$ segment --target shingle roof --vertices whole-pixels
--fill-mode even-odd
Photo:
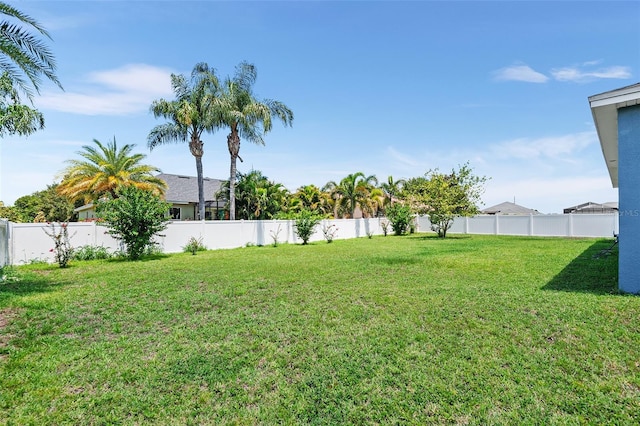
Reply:
[[[167,183],[168,188],[165,194],[166,201],[176,203],[198,203],[198,189],[197,178],[192,176],[177,175],[171,174],[160,174],[156,176]],[[216,179],[204,177],[204,195],[205,201],[213,201],[216,199],[215,195],[220,189],[224,181]]]
[[[485,214],[502,215],[519,215],[540,214],[539,210],[531,209],[527,208],[516,204],[511,202],[504,202],[499,204],[482,210],[481,212]]]

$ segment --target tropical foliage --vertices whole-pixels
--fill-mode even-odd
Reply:
[[[193,68],[190,81],[183,75],[171,74],[171,83],[175,96],[175,100],[160,99],[153,102],[150,109],[156,118],[161,117],[167,119],[166,123],[157,126],[152,129],[147,138],[148,146],[151,150],[162,144],[188,142],[189,150],[195,159],[198,185],[199,207],[199,218],[203,219],[205,214],[204,179],[202,161],[204,150],[204,143],[201,139],[203,132],[212,132],[220,125],[219,106],[219,83],[214,70],[205,63],[199,63]]]
[[[115,137],[111,142],[104,144],[97,140],[93,140],[95,146],[85,145],[77,154],[83,158],[67,160],[68,166],[61,174],[63,178],[58,188],[59,193],[73,200],[81,199],[87,202],[95,201],[106,196],[113,198],[117,197],[118,188],[122,186],[134,186],[141,189],[150,191],[157,195],[163,194],[166,187],[166,183],[152,174],[160,171],[157,167],[141,163],[147,155],[131,153],[135,145],[127,144],[118,149]]]
[[[43,76],[62,88],[60,83],[55,73],[56,67],[54,56],[42,38],[50,39],[48,32],[34,19],[4,2],[0,2],[0,15],[7,17],[0,22],[0,137],[9,134],[28,135],[44,127],[44,117],[40,112],[21,103],[19,91],[25,93],[28,99],[32,100],[34,92],[39,92]]]
[[[286,210],[286,206],[288,197],[288,191],[282,184],[271,181],[259,171],[253,170],[246,174],[238,173],[238,179],[236,187],[236,219],[252,220],[273,219],[280,213]]]
[[[361,172],[350,174],[337,183],[331,181],[326,184],[323,189],[331,194],[331,198],[335,201],[336,208],[335,213],[337,217],[354,217],[357,208],[361,209],[364,216],[375,214],[381,205],[383,198],[382,191],[376,188],[378,181],[374,174],[367,177]]]
[[[289,202],[289,210],[293,212],[298,212],[302,210],[308,210],[324,217],[332,215],[334,208],[334,203],[329,193],[321,190],[321,189],[314,185],[306,185],[298,188],[296,192],[291,195]]]
[[[37,217],[39,221],[46,222],[65,222],[73,219],[74,215],[74,204],[66,197],[58,194],[58,184],[48,185],[45,190],[35,192],[29,195],[22,196],[15,201],[12,208],[13,212],[9,219],[15,222],[35,222]]]
[[[401,235],[405,233],[408,229],[413,217],[410,207],[406,205],[398,203],[394,203],[388,207],[385,211],[386,216],[395,235]]]
[[[109,229],[109,234],[122,241],[128,258],[132,260],[138,259],[152,248],[154,243],[153,238],[166,228],[166,213],[171,205],[165,202],[158,196],[149,191],[133,186],[123,186],[118,189],[116,198],[98,201],[96,211],[98,216]]]
[[[247,62],[241,62],[236,68],[234,78],[227,78],[223,84],[220,108],[217,112],[221,121],[221,125],[229,128],[230,132],[226,138],[231,160],[230,164],[229,193],[230,219],[234,221],[236,210],[236,194],[235,190],[237,173],[237,159],[243,160],[239,155],[241,137],[255,144],[265,145],[263,136],[272,129],[272,122],[274,117],[282,121],[285,126],[291,125],[293,120],[293,112],[282,102],[268,99],[258,100],[253,93],[253,86],[257,78],[257,71],[255,66]]]
[[[294,221],[294,227],[296,235],[302,240],[302,244],[306,245],[313,234],[317,225],[322,221],[322,217],[308,210],[303,210],[293,215]]]

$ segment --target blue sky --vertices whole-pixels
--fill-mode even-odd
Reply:
[[[617,191],[611,187],[587,100],[588,96],[636,83],[640,66],[640,3],[603,1],[469,2],[392,1],[238,2],[119,1],[102,2],[31,1],[11,2],[45,26],[54,38],[49,44],[58,61],[58,75],[66,91],[46,83],[33,104],[45,114],[46,129],[26,138],[6,137],[0,141],[0,199],[7,205],[58,180],[66,160],[77,157],[76,152],[95,139],[136,145],[135,151],[147,154],[146,162],[168,173],[195,175],[195,162],[186,144],[160,146],[151,152],[145,147],[148,131],[161,122],[148,113],[153,99],[171,98],[170,73],[188,74],[197,62],[208,62],[222,78],[233,73],[235,65],[244,59],[255,64],[259,72],[255,90],[259,97],[281,100],[293,110],[295,118],[291,129],[276,122],[263,147],[242,142],[240,172],[256,169],[292,190],[309,183],[319,186],[358,171],[385,180],[390,174],[396,179],[420,176],[431,169],[450,170],[468,161],[476,174],[488,176],[481,208],[509,200],[545,213],[561,213],[563,208],[588,201],[617,201]],[[204,176],[228,179],[229,163],[225,129],[205,136]]]

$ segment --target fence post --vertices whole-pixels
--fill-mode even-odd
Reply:
[[[499,235],[499,215],[497,214],[494,215],[495,219],[495,235]]]
[[[570,213],[568,219],[568,235],[569,237],[573,237],[573,215],[574,214]]]
[[[533,236],[534,234],[534,218],[533,214],[530,213],[529,216],[529,236]]]

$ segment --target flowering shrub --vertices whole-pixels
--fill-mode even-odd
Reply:
[[[308,244],[308,242],[313,233],[315,228],[321,221],[321,217],[315,213],[308,210],[303,210],[294,215],[294,223],[295,231],[299,238],[302,239],[304,245]]]
[[[327,225],[326,222],[323,226],[322,230],[324,237],[327,242],[327,243],[331,243],[337,234],[338,229],[335,224]]]
[[[54,243],[54,248],[50,249],[50,252],[54,253],[55,260],[61,268],[65,268],[67,266],[73,255],[73,248],[70,243],[70,239],[68,231],[68,222],[59,223],[59,227],[54,223],[47,222],[47,228],[43,229],[46,234],[51,237]]]

